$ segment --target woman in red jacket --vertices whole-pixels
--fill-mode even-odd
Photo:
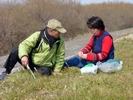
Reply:
[[[114,48],[113,39],[111,35],[105,30],[105,27],[104,23],[101,18],[97,17],[98,16],[94,16],[90,18],[87,21],[87,25],[90,30],[92,34],[92,36],[86,46],[83,48],[78,52],[78,56],[72,57],[71,59],[67,60],[65,60],[65,64],[70,67],[74,66],[77,67],[81,68],[87,64],[90,63],[96,64],[99,61],[104,62],[108,60],[109,59],[113,59],[114,57]]]

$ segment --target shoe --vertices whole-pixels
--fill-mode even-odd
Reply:
[[[70,67],[65,61],[63,67],[64,68],[69,68]]]
[[[0,75],[0,81],[4,79],[7,75],[8,73],[5,71],[1,73],[3,74]]]

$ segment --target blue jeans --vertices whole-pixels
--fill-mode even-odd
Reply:
[[[81,68],[87,64],[90,63],[90,62],[84,59],[79,58],[78,56],[73,56],[75,57],[70,58],[72,59],[66,60],[65,61],[69,66],[70,67],[74,66],[80,68]]]

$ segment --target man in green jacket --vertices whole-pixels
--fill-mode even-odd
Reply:
[[[61,75],[62,73],[60,72],[63,66],[64,62],[65,51],[65,47],[64,40],[61,33],[65,33],[66,31],[62,26],[62,25],[59,21],[55,19],[52,19],[48,21],[47,26],[45,29],[40,32],[41,31],[38,31],[34,33],[22,42],[20,43],[18,47],[14,47],[11,52],[8,58],[3,67],[7,70],[0,75],[0,80],[3,80],[7,74],[10,74],[12,69],[13,69],[16,63],[18,62],[24,66],[26,68],[27,64],[33,72],[36,68],[41,74],[46,75],[51,75],[53,71],[54,76],[55,75]],[[42,37],[40,41],[40,42],[37,47],[36,47],[39,36],[43,31]]]

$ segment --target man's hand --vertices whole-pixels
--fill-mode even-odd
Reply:
[[[60,72],[53,72],[53,75],[62,75],[62,73]]]
[[[22,65],[26,67],[29,61],[27,56],[23,56],[21,59],[21,61]]]

